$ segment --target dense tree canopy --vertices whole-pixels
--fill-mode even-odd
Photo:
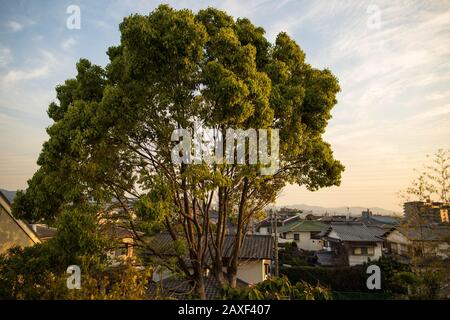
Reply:
[[[207,250],[212,250],[215,257],[212,267],[219,281],[224,282],[222,268],[227,267],[229,284],[235,285],[239,251],[250,219],[273,201],[287,183],[302,185],[311,190],[339,184],[343,166],[333,156],[330,146],[322,138],[340,89],[337,79],[329,70],[318,70],[305,62],[305,55],[296,42],[285,33],[279,33],[274,44],[265,39],[263,28],[254,26],[248,19],[234,19],[224,12],[211,8],[194,13],[189,10],[176,10],[163,4],[146,16],[137,14],[126,17],[120,25],[121,43],[108,49],[109,63],[104,69],[82,58],[77,65],[77,76],[56,88],[58,101],[49,105],[48,114],[55,122],[48,129],[49,139],[44,145],[38,161],[40,168],[31,180],[25,193],[20,193],[14,206],[15,215],[34,220],[52,220],[64,206],[94,201],[107,204],[114,197],[127,213],[131,209],[137,216],[129,221],[137,228],[141,225],[159,225],[169,230],[174,239],[184,238],[194,270],[191,274],[180,259],[180,268],[195,280],[200,297],[203,291],[202,271]],[[259,175],[259,165],[219,164],[174,164],[170,158],[174,143],[170,137],[175,128],[193,128],[198,124],[223,132],[228,128],[243,129],[279,129],[279,169],[271,175]],[[232,257],[226,266],[221,265],[227,219],[235,219],[238,231]],[[211,222],[209,214],[213,205],[217,208],[219,215],[216,225]]]

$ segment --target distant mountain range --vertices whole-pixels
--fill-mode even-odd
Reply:
[[[6,197],[9,201],[9,202],[13,203],[12,202],[15,197],[16,193],[16,191],[10,191],[3,189],[0,188],[0,190]]]
[[[270,208],[279,208],[283,207],[299,209],[306,213],[306,212],[311,211],[315,214],[320,214],[328,213],[331,215],[342,215],[347,214],[347,207],[328,207],[314,206],[303,204],[295,204],[297,205],[274,206]],[[377,207],[368,207],[370,208],[362,207],[355,206],[353,207],[349,207],[349,213],[353,216],[360,216],[362,211],[369,209],[375,214],[386,215],[401,215],[400,213],[385,209]],[[12,202],[16,194],[16,191],[10,191],[0,188],[0,191],[7,197],[10,202]]]
[[[298,209],[304,212],[312,211],[315,214],[322,214],[327,213],[331,215],[344,215],[348,212],[353,216],[360,216],[362,211],[364,211],[368,209],[372,211],[373,214],[386,215],[402,215],[399,213],[391,210],[387,210],[382,208],[376,207],[360,207],[356,206],[352,207],[328,207],[314,206],[303,204],[296,205],[288,205],[284,206],[280,205],[274,208],[280,208],[284,207]]]

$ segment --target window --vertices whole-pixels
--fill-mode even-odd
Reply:
[[[294,233],[294,240],[298,241],[299,239],[299,234],[298,233]]]
[[[310,238],[313,239],[319,240],[320,238],[320,233],[322,232],[317,231],[313,231],[311,232],[310,233]]]
[[[374,255],[374,248],[372,247],[357,247],[353,249],[353,254],[356,255]]]

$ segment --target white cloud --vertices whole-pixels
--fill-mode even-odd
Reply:
[[[447,42],[450,37],[450,4],[442,2],[425,3],[416,1],[391,2],[377,1],[381,11],[382,26],[380,30],[367,29],[366,22],[368,16],[365,9],[370,2],[358,1],[355,8],[340,7],[326,1],[315,1],[299,15],[299,22],[294,19],[294,10],[278,21],[279,26],[284,24],[290,27],[290,31],[317,37],[320,55],[306,57],[315,66],[329,67],[339,78],[342,90],[338,97],[338,104],[333,111],[333,118],[325,135],[326,140],[330,142],[337,158],[343,161],[347,168],[341,187],[332,190],[328,189],[316,193],[314,197],[298,188],[289,191],[291,198],[319,200],[324,204],[328,201],[340,202],[347,198],[353,205],[357,200],[353,192],[361,192],[358,196],[364,202],[376,201],[381,205],[393,208],[397,206],[394,193],[406,186],[413,174],[412,169],[420,164],[424,155],[437,149],[449,147],[448,137],[450,133],[450,49]],[[369,191],[363,189],[376,184],[378,189]],[[387,189],[392,195],[383,194]],[[297,41],[302,45],[301,35]]]
[[[49,75],[50,71],[57,66],[57,60],[51,52],[45,51],[41,51],[41,56],[36,64],[28,68],[14,69],[10,70],[5,74],[0,76],[0,83],[2,87],[7,84],[11,85],[18,82],[23,81],[36,79],[43,78]]]
[[[23,63],[20,67],[6,70],[0,73],[0,103],[0,109],[4,108],[12,110],[16,110],[22,114],[32,115],[44,120],[47,118],[45,112],[46,108],[55,96],[54,87],[65,79],[72,76],[75,68],[73,59],[67,57],[62,55],[56,55],[47,51],[37,51],[36,57]]]
[[[77,40],[75,38],[71,37],[68,38],[62,41],[61,46],[64,50],[68,50],[72,47],[77,43]]]
[[[11,50],[8,48],[4,48],[0,47],[0,67],[4,67],[8,65],[12,60]]]
[[[419,113],[412,117],[412,120],[424,120],[431,119],[433,118],[450,114],[450,103],[446,105],[434,108],[430,110],[420,113]]]
[[[2,77],[2,81],[6,83],[13,83],[24,80],[29,80],[33,79],[40,78],[47,76],[49,72],[49,67],[50,66],[46,65],[45,66],[37,67],[32,69],[24,70],[13,70],[9,71],[6,75]]]
[[[23,29],[23,25],[17,21],[11,20],[6,23],[6,26],[10,31],[15,32],[21,31]]]

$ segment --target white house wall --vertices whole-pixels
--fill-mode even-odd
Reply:
[[[357,255],[349,254],[348,259],[349,257],[349,265],[351,266],[363,264],[369,261],[369,260],[374,261],[378,260],[382,255],[382,245],[381,243],[377,243],[375,248],[374,246],[374,254],[372,255]]]
[[[250,284],[255,284],[263,281],[266,279],[265,268],[264,264],[270,264],[270,260],[245,260],[240,263],[238,267],[237,274],[237,278],[238,278]]]
[[[294,232],[289,232],[287,233],[286,234],[286,239],[290,241],[294,241],[299,249],[310,251],[317,251],[323,249],[323,244],[324,246],[323,240],[315,239],[311,239],[311,235],[310,232],[295,232],[295,233],[299,234],[299,240],[294,240]]]

